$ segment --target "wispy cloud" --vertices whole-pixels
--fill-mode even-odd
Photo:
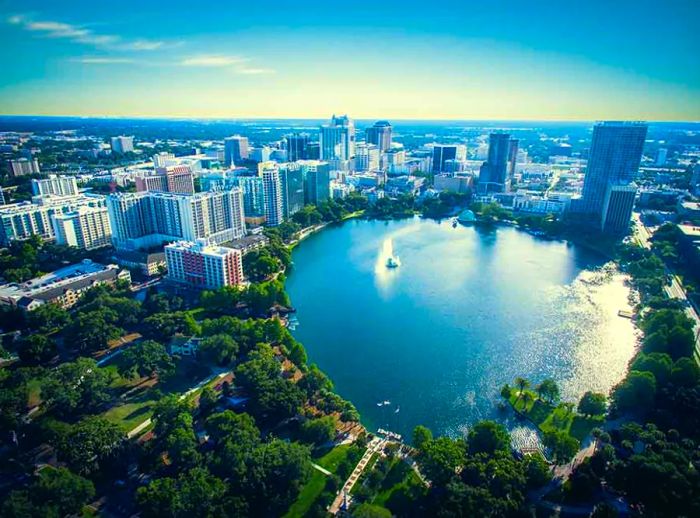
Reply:
[[[227,67],[248,61],[247,59],[233,56],[219,55],[199,55],[182,59],[179,63],[183,66],[204,67]]]
[[[46,20],[40,21],[34,20],[22,15],[13,15],[6,19],[8,23],[19,26],[28,31],[36,33],[45,37],[66,39],[78,43],[99,47],[116,48],[120,50],[146,51],[159,49],[165,45],[164,41],[142,39],[132,40],[127,40],[118,35],[110,34],[99,34],[90,29],[80,26],[62,22]]]
[[[98,57],[84,57],[72,59],[72,61],[84,64],[94,64],[98,65],[107,64],[127,64],[134,63],[135,60],[127,58],[120,58]]]

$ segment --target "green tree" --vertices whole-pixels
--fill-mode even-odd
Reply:
[[[550,404],[555,404],[559,401],[560,397],[560,390],[556,382],[552,379],[548,378],[541,382],[536,388],[537,393],[540,398],[546,401]]]
[[[646,354],[642,353],[639,354],[632,365],[631,370],[642,372],[651,372],[659,385],[664,385],[669,379],[673,365],[673,361],[669,355],[665,353],[660,353],[659,352]]]
[[[42,398],[51,404],[60,415],[68,415],[96,410],[103,404],[110,400],[110,385],[113,378],[108,371],[97,366],[95,360],[80,357],[74,362],[67,362],[54,369],[48,377],[42,382]]]
[[[549,448],[554,458],[558,464],[564,464],[570,462],[574,457],[578,451],[579,447],[579,442],[564,431],[559,430],[545,433],[544,438],[544,445]]]
[[[108,465],[110,460],[115,459],[122,450],[125,443],[125,435],[119,426],[108,421],[102,417],[92,416],[84,419],[71,428],[64,440],[60,441],[58,448],[59,457],[65,460],[72,469],[81,474],[89,473],[103,468]]]
[[[623,411],[642,411],[650,408],[653,403],[656,391],[656,381],[653,374],[649,372],[630,371],[627,377],[615,390],[613,397],[615,403],[618,408]]]
[[[195,335],[199,330],[196,322],[190,314],[186,312],[174,312],[172,313],[157,313],[148,317],[143,320],[143,335],[147,338],[162,342],[167,342],[177,333],[188,335]]]
[[[119,365],[119,370],[122,375],[129,377],[155,377],[156,375],[160,377],[167,376],[175,370],[175,365],[172,358],[162,344],[152,340],[146,340],[133,345],[122,352],[122,360]]]
[[[418,450],[422,450],[429,442],[433,440],[433,436],[431,431],[427,427],[419,425],[414,428],[412,435],[412,440],[413,444]]]
[[[243,258],[243,267],[245,275],[252,281],[259,282],[268,278],[273,274],[279,271],[281,267],[280,261],[272,255],[270,249],[266,247],[261,249],[251,251],[245,254]]]
[[[0,509],[0,516],[11,518],[37,518],[76,515],[80,513],[84,505],[95,497],[95,489],[92,482],[72,473],[68,469],[47,467],[43,469],[37,478],[27,490],[19,490],[13,491],[8,495]]]
[[[467,445],[470,454],[484,453],[488,454],[492,454],[498,451],[510,451],[510,436],[505,427],[493,421],[480,421],[471,428],[468,435]]]
[[[314,419],[310,419],[304,422],[301,427],[301,433],[303,438],[307,441],[317,445],[321,445],[331,441],[335,437],[336,433],[335,420],[330,416],[326,416]]]
[[[232,337],[227,334],[216,334],[207,337],[202,340],[199,346],[198,353],[202,358],[209,362],[219,365],[227,365],[234,361],[239,349],[239,345]]]
[[[205,387],[202,391],[199,400],[199,407],[200,413],[204,416],[209,415],[215,408],[218,402],[219,396],[213,388],[209,387]]]
[[[48,332],[66,327],[70,322],[70,316],[68,312],[57,304],[47,303],[40,306],[29,313],[28,318],[29,324],[32,329],[36,329],[44,332]]]
[[[158,437],[165,437],[174,429],[180,427],[192,427],[192,403],[185,399],[181,400],[177,394],[171,394],[160,399],[153,408],[153,419],[155,423],[154,432]]]
[[[149,518],[159,518],[163,516],[170,516],[175,518],[192,517],[202,517],[211,518],[229,515],[226,496],[228,488],[222,480],[210,474],[205,468],[194,468],[178,476],[178,480],[171,478],[162,478],[154,480],[148,486],[137,489],[137,501],[144,517]]]
[[[671,373],[670,378],[673,384],[677,386],[688,387],[696,387],[700,381],[700,369],[694,359],[688,358],[681,358],[674,363]]]
[[[421,466],[427,477],[433,482],[439,485],[444,485],[451,478],[455,475],[457,468],[461,465],[464,460],[466,452],[466,444],[461,440],[454,440],[447,437],[439,437],[424,444],[418,459]]]
[[[515,385],[518,390],[518,399],[516,399],[516,403],[522,396],[523,392],[528,388],[530,384],[528,380],[524,378],[520,377],[516,377],[515,381],[514,382]]]
[[[585,415],[604,415],[606,411],[606,397],[604,394],[587,391],[582,397],[578,405],[578,411]]]
[[[91,352],[106,349],[109,341],[120,337],[123,331],[122,329],[115,325],[118,319],[116,312],[107,308],[102,308],[88,312],[79,312],[73,321],[71,325],[67,328],[64,342],[68,345],[72,345],[81,351]]]
[[[57,353],[55,342],[45,335],[34,333],[21,339],[18,346],[18,357],[25,363],[31,365],[38,365],[46,363],[55,357]]]
[[[92,482],[76,474],[65,468],[49,468],[42,470],[37,481],[30,490],[31,498],[49,508],[55,508],[60,516],[77,514],[81,511],[83,506],[95,497],[95,489]]]

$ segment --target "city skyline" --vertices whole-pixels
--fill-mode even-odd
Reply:
[[[601,119],[700,120],[700,59],[695,51],[700,38],[689,22],[699,15],[700,7],[689,2],[673,2],[663,7],[664,23],[657,23],[660,8],[651,2],[620,2],[612,6],[597,2],[564,10],[554,2],[540,2],[542,7],[500,1],[491,5],[446,3],[427,12],[417,4],[389,2],[381,6],[358,3],[336,13],[331,6],[313,2],[302,11],[286,4],[223,9],[206,3],[195,8],[175,1],[164,16],[162,2],[145,2],[137,12],[120,11],[80,1],[67,6],[29,0],[19,7],[8,2],[0,3],[0,53],[7,71],[0,83],[0,101],[6,114],[150,117],[235,118],[326,118],[329,113],[351,113],[353,118],[459,120],[597,120]]]

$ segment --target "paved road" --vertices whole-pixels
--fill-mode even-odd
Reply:
[[[226,377],[226,376],[233,371],[227,370],[215,373],[201,381],[184,393],[179,396],[179,400],[182,400],[203,387],[212,381]],[[152,423],[152,418],[148,418],[127,433],[127,438],[130,439],[137,436]]]
[[[664,290],[669,298],[683,300],[686,304],[685,313],[695,324],[695,358],[700,364],[700,317],[688,299],[685,291],[678,276],[666,268],[667,273],[671,279],[671,284],[664,286]],[[648,227],[645,226],[637,213],[634,213],[633,218],[635,222],[635,236],[640,244],[647,249],[651,249],[651,238],[653,234]]]

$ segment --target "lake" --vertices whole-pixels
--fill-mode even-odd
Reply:
[[[397,221],[352,220],[329,227],[301,242],[293,252],[293,266],[286,285],[299,320],[293,335],[305,345],[310,360],[328,374],[340,395],[354,403],[368,429],[386,428],[408,436],[416,424],[428,425],[436,434],[460,435],[479,419],[494,418],[513,426],[498,408],[500,386],[521,375],[536,383],[549,376],[560,384],[564,398],[575,402],[587,390],[607,392],[623,378],[636,346],[637,334],[631,321],[617,315],[620,309],[631,309],[624,276],[611,268],[602,269],[606,258],[588,250],[565,242],[544,240],[510,227],[476,228],[417,218]],[[385,263],[391,253],[399,255],[401,266],[391,269]]]

